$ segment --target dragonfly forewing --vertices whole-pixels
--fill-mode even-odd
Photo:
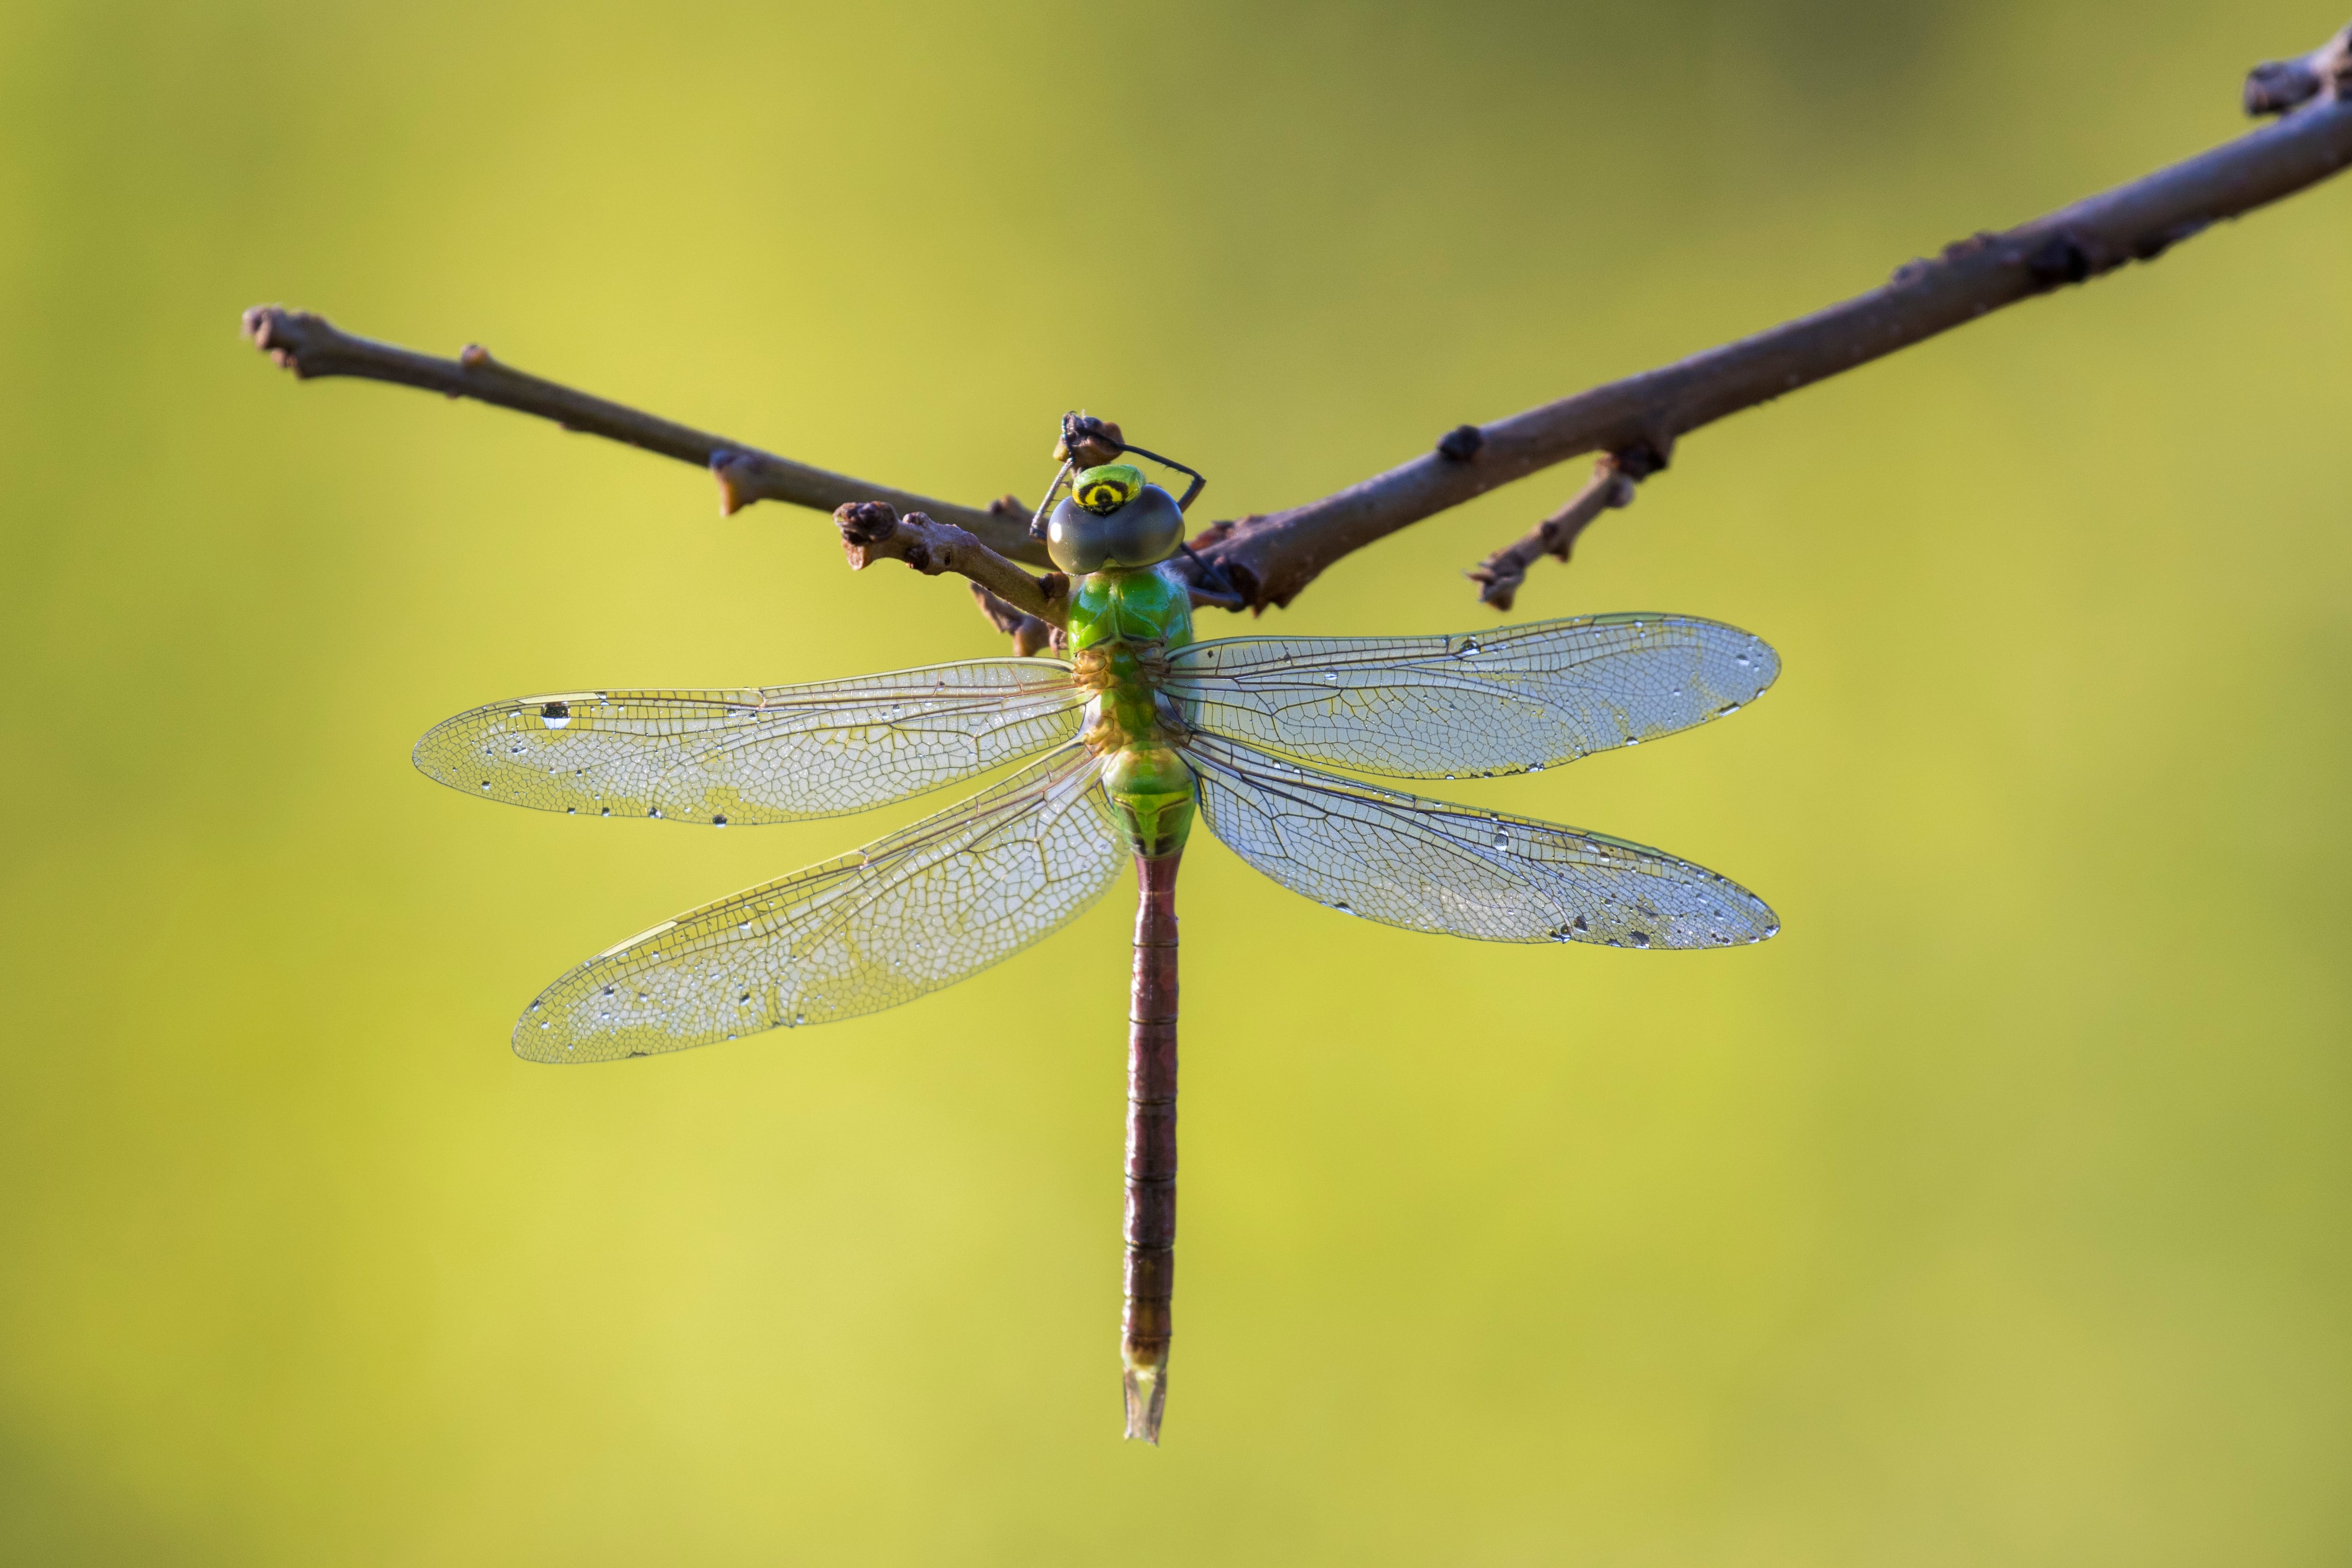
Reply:
[[[1661,851],[1579,829],[1402,794],[1328,775],[1213,736],[1194,735],[1184,748],[1199,776],[1202,815],[1215,837],[1271,879],[1328,907],[1405,929],[1505,942],[1577,941],[1634,948],[1692,948],[1738,945],[1760,941],[1778,931],[1778,919],[1762,900],[1726,878]]]
[[[773,823],[851,813],[911,797],[1067,742],[1076,733],[1087,693],[1075,685],[1069,665],[1048,659],[994,659],[940,665],[847,680],[740,690],[600,690],[541,695],[486,705],[437,724],[416,743],[415,766],[437,781],[482,798],[581,816],[645,817],[720,825]]]
[[[1629,614],[1534,623],[1472,635],[1398,638],[1236,637],[1196,644],[1171,653],[1166,689],[1202,730],[1300,760],[1392,777],[1476,776],[1523,772],[1669,734],[1738,710],[1769,686],[1779,672],[1779,658],[1760,638],[1720,623],[1674,615]]]
[[[593,1061],[679,1050],[775,1027],[825,1023],[885,1009],[971,976],[1053,931],[1101,897],[1125,864],[1128,853],[1098,785],[1099,761],[1072,744],[971,798],[857,851],[667,921],[582,964],[549,986],[515,1026],[516,1053],[541,1062]]]

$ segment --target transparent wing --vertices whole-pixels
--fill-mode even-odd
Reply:
[[[1128,858],[1097,784],[1099,763],[1075,744],[965,801],[860,850],[679,916],[598,955],[551,984],[517,1024],[512,1043],[519,1056],[547,1062],[593,1061],[678,1050],[769,1028],[828,1022],[880,1010],[970,977],[1045,935],[1096,901]]]
[[[1753,942],[1776,934],[1778,917],[1755,895],[1711,871],[1656,850],[1577,829],[1424,799],[1326,775],[1213,737],[1195,735],[1185,745],[1200,780],[1202,817],[1218,838],[1274,880],[1334,909],[1412,930],[1508,942],[1580,941],[1631,947],[1692,948]]]
[[[1389,776],[1432,777],[1517,773],[1671,733],[1734,711],[1761,693],[1778,675],[1779,658],[1762,640],[1729,626],[1681,616],[1631,613],[1537,623],[1466,636],[1385,638],[1236,637],[1192,645],[1171,655],[1167,691],[1185,705],[1199,728],[1299,759]]]
[[[1075,686],[1068,665],[1048,659],[996,659],[940,665],[846,680],[742,690],[600,690],[528,697],[478,708],[437,724],[416,743],[415,764],[436,781],[484,798],[583,816],[644,816],[727,825],[779,822],[855,812],[915,795],[1066,742],[1076,733],[1087,692]]]

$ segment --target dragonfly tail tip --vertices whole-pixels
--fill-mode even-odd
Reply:
[[[1157,1447],[1165,1403],[1167,1382],[1165,1363],[1146,1367],[1130,1364],[1123,1374],[1127,1426],[1125,1436],[1129,1440],[1139,1439]]]

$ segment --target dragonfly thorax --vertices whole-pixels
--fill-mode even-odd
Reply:
[[[1095,692],[1083,735],[1090,750],[1104,759],[1102,784],[1135,850],[1150,859],[1176,854],[1182,847],[1198,800],[1195,778],[1174,747],[1184,727],[1160,689],[1168,673],[1168,653],[1192,642],[1189,589],[1175,574],[1155,567],[1130,571],[1101,571],[1079,578],[1072,592],[1069,632],[1077,679]]]
[[[1155,643],[1171,651],[1193,641],[1190,588],[1172,572],[1156,565],[1134,569],[1107,569],[1089,573],[1076,579],[1070,600],[1068,630],[1071,648],[1080,652],[1107,642]]]

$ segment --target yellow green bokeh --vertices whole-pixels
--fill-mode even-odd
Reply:
[[[1166,1447],[1117,1437],[1126,895],[974,984],[872,1019],[635,1064],[549,1070],[508,1053],[514,1013],[564,967],[663,916],[840,851],[919,813],[722,834],[491,810],[411,771],[414,737],[461,708],[532,689],[807,680],[1001,650],[960,585],[886,565],[852,577],[823,518],[766,504],[722,520],[706,476],[506,414],[373,384],[292,382],[236,341],[237,310],[277,299],[442,353],[461,345],[828,467],[970,502],[1043,488],[1061,413],[1084,407],[1210,474],[1209,517],[1307,500],[1427,448],[1442,434],[1814,309],[1972,229],[2013,222],[2236,134],[2242,68],[2315,44],[2343,15],[2294,5],[1684,0],[1480,6],[86,5],[0,3],[0,1562],[37,1564],[2323,1564],[2352,1553],[2352,1197],[2351,181],[1707,431],[1521,595],[1518,616],[1659,608],[1734,621],[1781,650],[1780,687],[1727,724],[1459,795],[1671,848],[1766,895],[1787,929],[1759,949],[1680,955],[1447,942],[1354,922],[1280,890],[1199,835],[1185,871],[1184,1207]],[[1461,632],[1493,623],[1458,574],[1559,502],[1581,467],[1506,489],[1344,562],[1268,627],[1303,633]]]

